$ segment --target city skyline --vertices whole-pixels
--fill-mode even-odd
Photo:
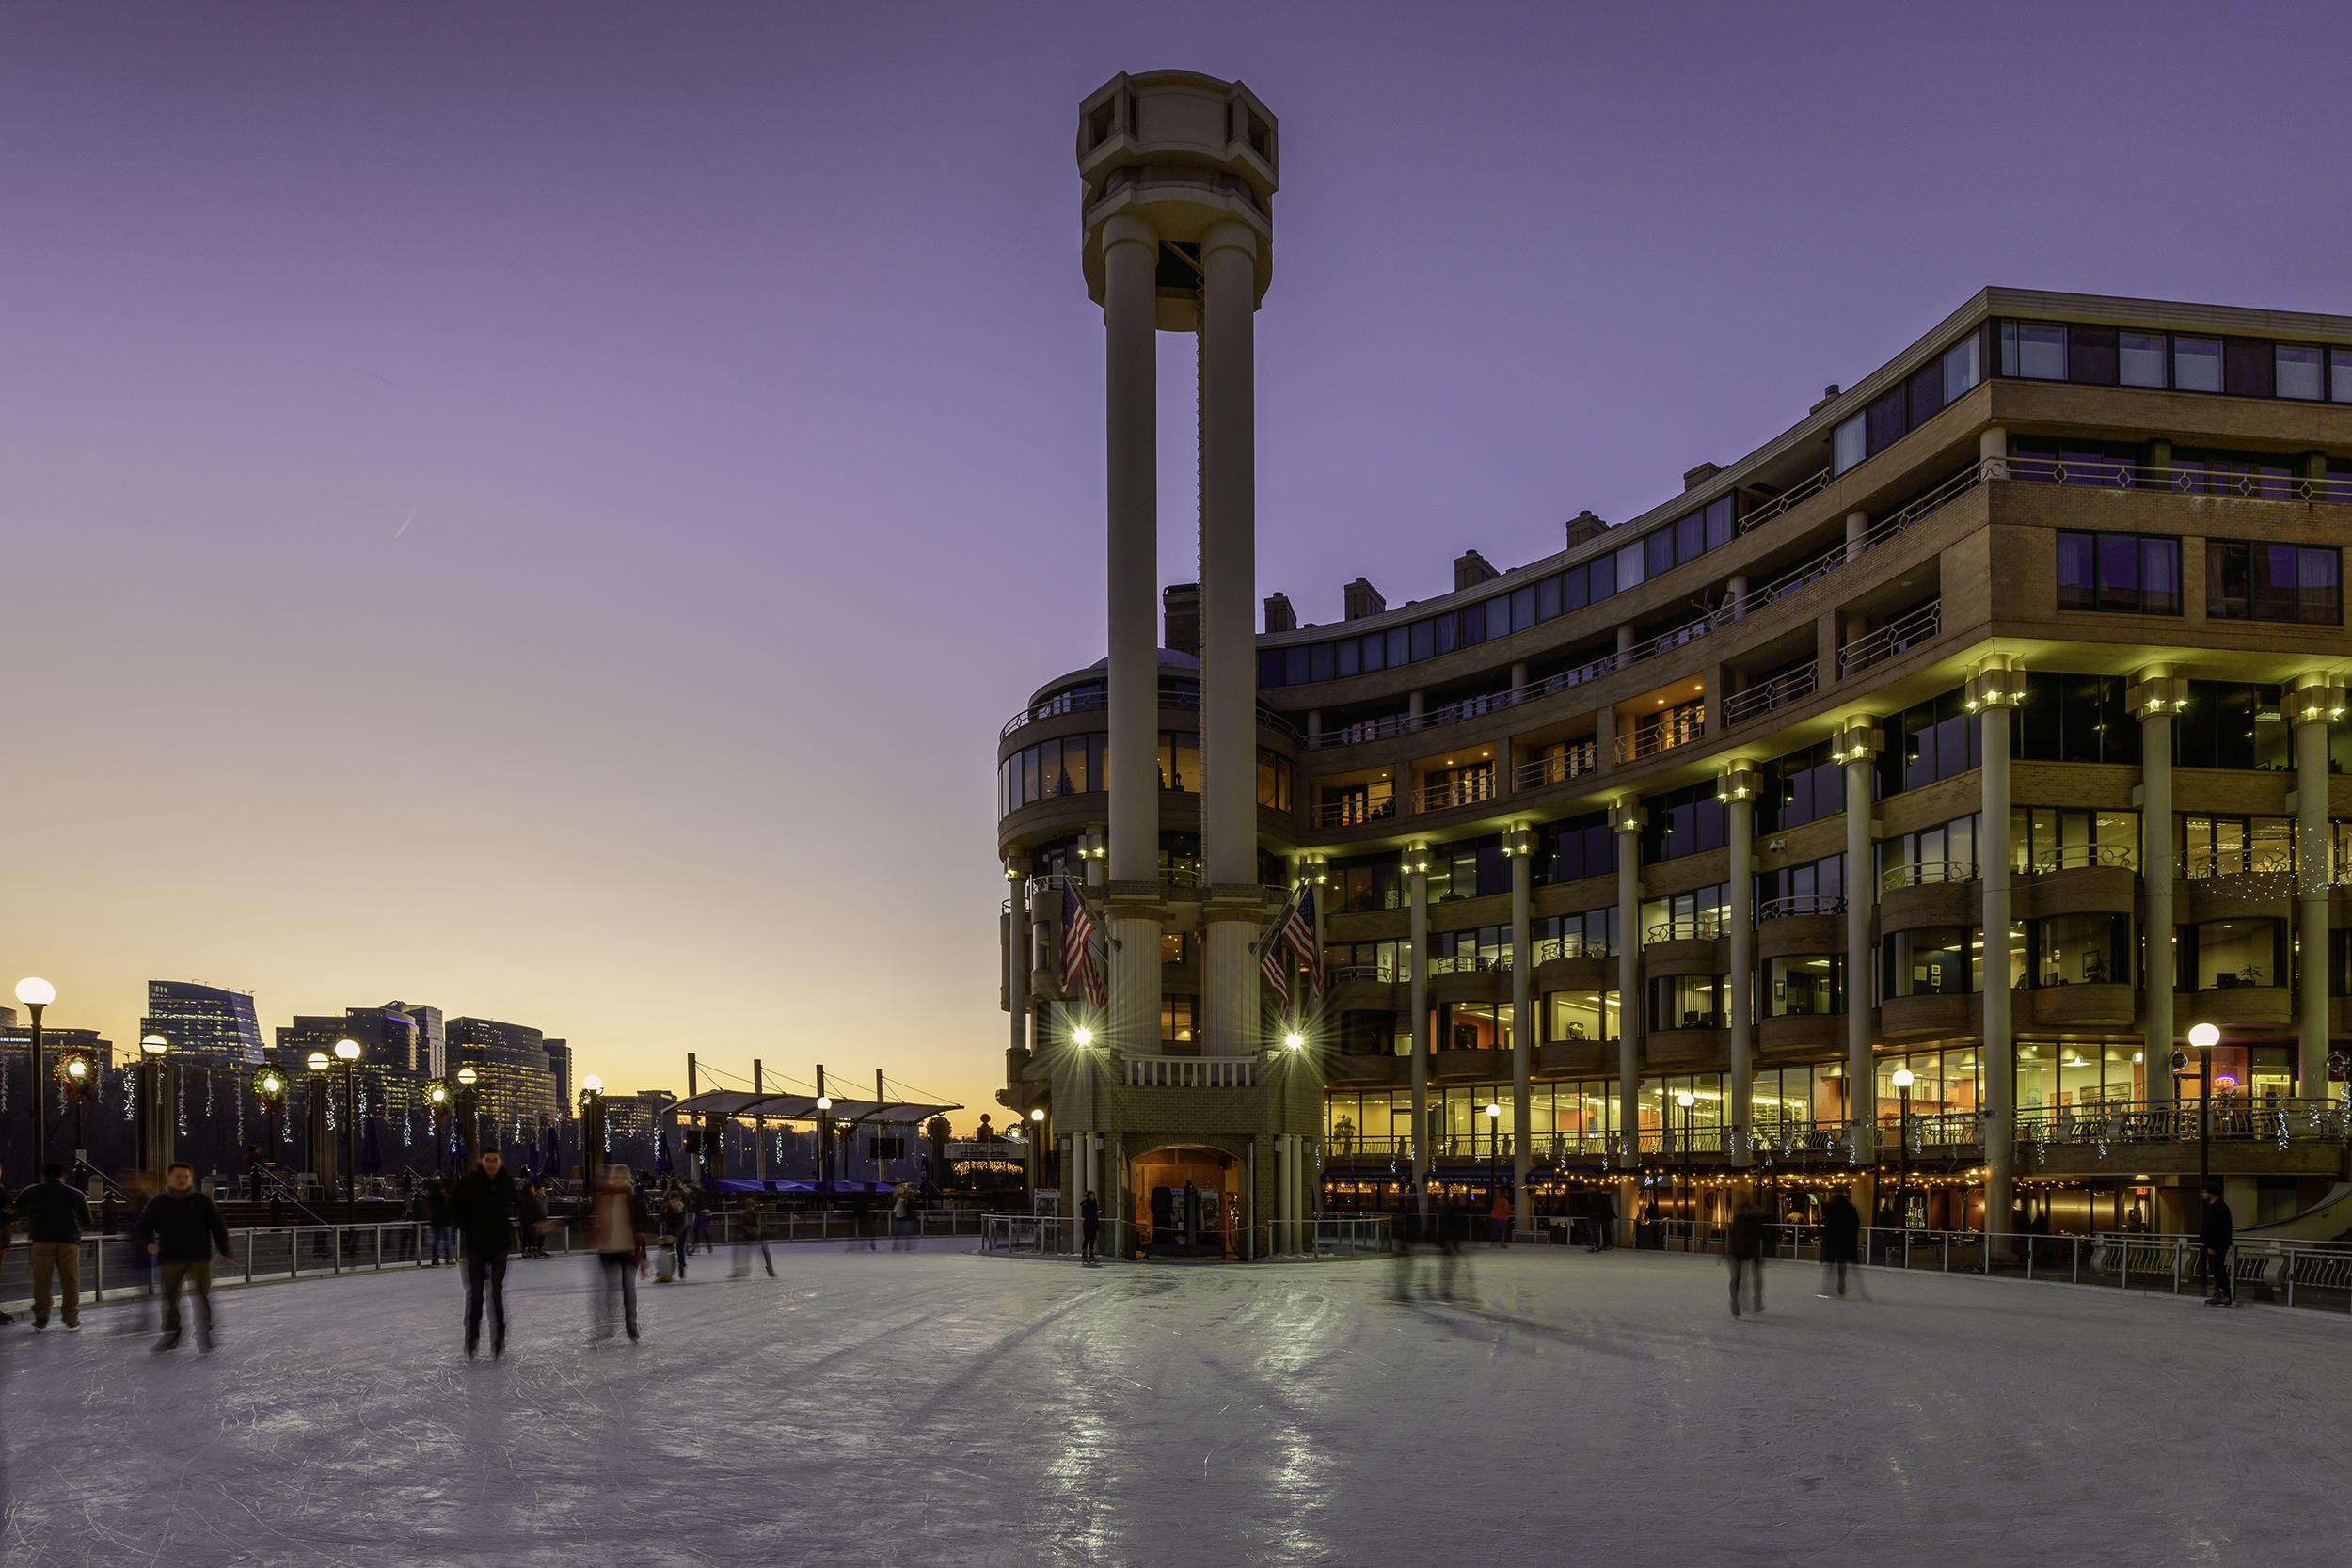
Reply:
[[[230,975],[276,1018],[329,1014],[369,996],[426,995],[571,1041],[580,1075],[682,1089],[687,1051],[731,1073],[891,1075],[988,1110],[1001,1062],[988,744],[1040,680],[1102,658],[1101,320],[1077,285],[1071,106],[1107,74],[1165,58],[1150,19],[1047,8],[1009,23],[933,7],[871,18],[718,8],[686,18],[519,8],[326,16],[267,10],[19,15],[0,74],[15,244],[0,263],[15,309],[1,434],[22,666],[0,712],[16,745],[71,764],[21,769],[0,961],[58,985],[52,1023],[134,1041],[148,978]],[[1359,572],[1398,605],[1446,592],[1448,561],[1472,547],[1506,570],[1549,553],[1579,509],[1618,522],[1672,496],[1684,469],[1751,448],[1988,283],[2340,311],[2345,215],[2320,205],[2288,244],[2258,248],[2162,199],[2094,199],[2097,171],[2126,156],[2173,189],[2323,188],[2332,164],[2297,105],[2325,100],[2329,13],[2277,10],[2233,24],[2277,90],[2204,112],[2153,103],[2178,30],[2031,11],[2040,47],[2105,62],[2052,95],[1984,20],[1690,13],[1689,24],[1503,8],[1468,18],[1212,9],[1191,67],[1245,80],[1292,125],[1280,273],[1261,314],[1259,585],[1327,625]],[[1189,361],[1163,345],[1162,583],[1192,579]],[[1039,560],[1073,607],[1041,613]]]

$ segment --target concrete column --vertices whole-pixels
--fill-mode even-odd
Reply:
[[[1257,905],[1243,907],[1213,901],[1205,906],[1201,928],[1203,955],[1200,1032],[1201,1054],[1248,1055],[1259,1049],[1262,1025],[1259,954],[1251,949],[1263,921]]]
[[[1513,661],[1510,670],[1510,687],[1513,694],[1511,700],[1515,703],[1520,700],[1519,695],[1528,685],[1528,665],[1524,660]]]
[[[1106,1045],[1123,1053],[1156,1055],[1160,1050],[1160,920],[1146,910],[1132,905],[1123,909],[1115,905],[1108,924],[1108,971],[1106,990]]]
[[[1306,738],[1309,749],[1319,749],[1322,729],[1322,716],[1320,710],[1310,710],[1306,717]]]
[[[1858,556],[1864,549],[1869,526],[1869,517],[1866,511],[1856,510],[1849,513],[1845,519],[1847,559],[1851,560]]]
[[[1753,823],[1756,774],[1743,762],[1735,762],[1724,775],[1718,792],[1724,796],[1728,821],[1731,918],[1729,925],[1730,991],[1725,1004],[1730,1015],[1729,1164],[1742,1168],[1752,1164],[1752,1083],[1754,1072],[1754,879]]]
[[[2008,939],[2011,912],[2010,810],[2010,704],[2006,700],[1981,706],[1981,815],[1983,980],[1979,1095],[1986,1167],[1985,1232],[1988,1237],[2010,1231],[2014,1171],[2014,1046]]]
[[[1743,618],[1747,609],[1748,578],[1745,575],[1735,575],[1728,579],[1726,593],[1733,619]]]
[[[1157,740],[1155,273],[1159,241],[1149,224],[1130,214],[1112,218],[1104,228],[1108,554],[1108,696],[1107,785],[1110,820],[1110,879],[1123,881],[1156,881],[1158,815]]]
[[[1412,1126],[1412,1177],[1417,1204],[1422,1214],[1428,1212],[1426,1182],[1429,1156],[1426,1115],[1430,1041],[1427,985],[1427,953],[1426,850],[1419,846],[1406,851],[1409,905],[1410,975],[1409,995],[1411,1036],[1410,1082]]]
[[[1643,935],[1639,927],[1640,887],[1640,832],[1646,817],[1635,797],[1625,797],[1612,813],[1617,861],[1620,948],[1617,954],[1620,1022],[1618,1078],[1621,1164],[1628,1169],[1638,1165],[1638,1108],[1641,1057],[1641,953]]]
[[[2343,701],[2342,688],[2330,687],[2325,675],[2310,675],[2297,682],[2288,700],[2296,747],[2298,867],[2296,924],[2300,951],[2296,1002],[2299,1038],[2297,1096],[2325,1099],[2328,1093],[2327,1069],[2330,1035],[2328,991],[2328,889],[2333,874],[2328,805],[2329,721]]]
[[[2145,912],[2142,923],[2144,1023],[2141,1063],[2145,1100],[2153,1105],[2170,1103],[2173,1081],[2167,1062],[2175,1037],[2174,866],[2170,853],[2175,824],[2173,800],[2174,699],[2168,670],[2159,667],[2139,673],[2136,679],[2141,693],[2134,703],[2142,730],[2141,868]]]
[[[1630,624],[1621,624],[1616,628],[1616,652],[1620,657],[1633,652],[1635,641],[1635,629]]]
[[[1532,982],[1534,966],[1531,934],[1532,858],[1534,835],[1529,825],[1519,824],[1506,840],[1506,850],[1511,854],[1513,968],[1512,973],[1513,1035],[1514,1230],[1525,1227],[1529,1206],[1528,1179],[1531,1161],[1531,1075],[1534,1031]]]
[[[1981,477],[1985,480],[2004,480],[2008,478],[2007,452],[2007,436],[2005,427],[1987,426],[1979,435],[1979,454]]]
[[[1425,692],[1417,689],[1408,693],[1408,730],[1417,731],[1421,728],[1425,709]]]
[[[1032,939],[1023,881],[1009,882],[1013,894],[1007,921],[1006,962],[1008,967],[1007,983],[1010,1033],[1009,1042],[1009,1073],[1027,1045]]]
[[[1856,1168],[1872,1166],[1877,1155],[1877,1133],[1871,1033],[1873,889],[1871,874],[1871,757],[1867,752],[1845,762],[1846,944],[1847,1071],[1849,1076],[1850,1147]],[[1859,721],[1866,731],[1872,721]],[[1872,1210],[1864,1208],[1867,1224]]]
[[[1205,881],[1212,884],[1258,884],[1255,790],[1255,706],[1256,703],[1253,325],[1257,236],[1248,226],[1234,221],[1212,228],[1202,242],[1203,290],[1200,373],[1201,814]]]

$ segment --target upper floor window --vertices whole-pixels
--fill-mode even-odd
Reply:
[[[1756,826],[1759,831],[1773,832],[1840,814],[1844,808],[1844,767],[1829,757],[1830,742],[1824,741],[1772,761],[1764,768],[1766,779],[1756,807]]]
[[[2210,539],[2207,544],[2208,616],[2218,619],[2247,619],[2332,626],[2341,624],[2340,551],[2332,548]]]
[[[2139,863],[2139,815],[2131,810],[2012,806],[2010,816],[2011,862],[2013,870],[2048,872],[2090,866],[2107,866],[2137,870]]]
[[[1772,919],[1839,912],[1846,907],[1845,857],[1842,853],[1755,876],[1753,890],[1755,917],[1760,922]]]
[[[1289,759],[1264,748],[1257,751],[1257,803],[1263,807],[1287,813],[1292,809],[1292,765]]]
[[[1579,913],[1535,919],[1531,922],[1531,941],[1534,943],[1536,963],[1562,958],[1600,958],[1616,951],[1619,940],[1618,911],[1615,905]]]
[[[2019,760],[2101,763],[2137,765],[2140,758],[2140,730],[2124,705],[2124,678],[2035,671],[2027,673],[2025,702],[2011,712],[2011,755]]]
[[[1338,892],[1337,911],[1352,913],[1404,907],[1406,902],[1400,863],[1394,853],[1346,859],[1337,862],[1333,869]]]
[[[1502,852],[1501,835],[1492,833],[1476,839],[1438,846],[1430,854],[1430,869],[1426,877],[1428,900],[1433,903],[1510,893],[1511,878],[1509,860]]]
[[[1724,847],[1727,841],[1725,807],[1716,797],[1714,783],[1710,781],[1653,796],[1646,802],[1650,816],[1643,832],[1643,857],[1645,863],[1671,860]]]
[[[1615,872],[1617,834],[1611,829],[1605,813],[1589,813],[1541,827],[1534,880],[1543,884],[1562,883]]]
[[[1643,902],[1640,911],[1642,942],[1696,940],[1714,940],[1725,934],[1729,913],[1729,883],[1722,883]]]
[[[1963,690],[1957,688],[1887,718],[1883,724],[1886,744],[1878,756],[1873,777],[1879,793],[1884,797],[1962,773],[1980,765],[1981,727],[1965,707]]]
[[[2188,706],[2173,719],[2176,767],[2284,771],[2292,766],[2290,733],[2281,709],[2281,688],[2271,684],[2190,680]]]
[[[2179,538],[2060,530],[2057,535],[2058,608],[2066,610],[2176,615],[2182,613],[2180,546]]]
[[[2063,381],[2068,378],[2068,327],[2060,324],[2004,321],[2000,328],[2003,376]]]

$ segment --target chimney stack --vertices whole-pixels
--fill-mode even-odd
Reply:
[[[1360,576],[1343,587],[1344,619],[1350,621],[1381,613],[1387,607],[1385,599],[1367,578]]]
[[[1714,477],[1722,471],[1720,466],[1710,462],[1706,462],[1687,470],[1683,477],[1684,487],[1686,492]]]
[[[1605,531],[1611,525],[1598,518],[1588,508],[1567,521],[1565,528],[1565,546],[1571,548]]]
[[[1278,591],[1264,599],[1264,630],[1269,633],[1297,630],[1298,623],[1295,611],[1285,594]]]
[[[1200,654],[1200,590],[1197,582],[1168,585],[1163,592],[1164,627],[1162,646],[1198,657]]]
[[[1456,591],[1497,578],[1501,575],[1476,549],[1470,549],[1455,559],[1454,565],[1454,586]]]

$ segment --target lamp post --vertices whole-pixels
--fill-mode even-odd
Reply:
[[[1500,1120],[1502,1112],[1498,1100],[1490,1100],[1484,1109],[1489,1131],[1489,1165],[1488,1208],[1491,1215],[1496,1184],[1499,1180]],[[1507,1236],[1497,1236],[1497,1241],[1507,1241]]]
[[[328,1076],[334,1060],[326,1051],[314,1050],[306,1054],[305,1065],[310,1075],[307,1087],[306,1157],[317,1175],[327,1198],[331,1199],[334,1154],[332,1140],[326,1125],[331,1101],[331,1080]]]
[[[455,1108],[460,1129],[460,1166],[470,1159],[479,1141],[478,1098],[475,1086],[480,1074],[469,1065],[459,1066],[454,1075],[456,1085]]]
[[[1908,1068],[1899,1068],[1892,1075],[1891,1081],[1898,1090],[1899,1104],[1899,1163],[1898,1211],[1899,1227],[1906,1231],[1909,1227],[1907,1200],[1909,1138],[1909,1094],[1915,1076]]]
[[[29,1036],[30,1074],[28,1101],[33,1121],[32,1160],[34,1180],[42,1180],[46,1160],[46,1132],[43,1103],[45,1067],[42,1040],[42,1022],[45,1006],[55,1000],[55,987],[43,979],[26,976],[15,986],[15,998],[29,1010],[31,1019]]]
[[[262,1163],[274,1165],[278,1139],[278,1117],[283,1104],[287,1086],[283,1077],[274,1066],[265,1066],[253,1074],[252,1086],[267,1118],[270,1158]],[[257,1202],[262,1196],[259,1171],[247,1172],[253,1179],[251,1196]]]
[[[431,1083],[425,1091],[435,1146],[434,1167],[437,1174],[444,1168],[447,1145],[444,1119],[450,1105],[451,1092],[446,1083],[436,1081]]]
[[[582,1179],[584,1190],[593,1191],[602,1183],[602,1155],[607,1116],[601,1077],[591,1075],[583,1079],[578,1101],[581,1128]]]
[[[90,1088],[92,1065],[87,1057],[77,1053],[62,1062],[61,1069],[74,1114],[74,1159],[77,1171],[87,1163],[84,1135],[83,1103]]]
[[[2211,1022],[2201,1022],[2190,1028],[2188,1041],[2199,1053],[2201,1088],[2199,1109],[2200,1153],[2198,1196],[2201,1206],[2208,1187],[2212,1083],[2212,1052],[2221,1039],[2218,1028]]]
[[[164,1105],[170,1041],[165,1035],[150,1033],[141,1038],[139,1062],[141,1119],[137,1155],[141,1168],[151,1173],[159,1191],[174,1152],[174,1125]]]
[[[358,1041],[345,1037],[335,1042],[334,1054],[342,1064],[345,1087],[344,1143],[344,1191],[346,1225],[356,1225],[357,1142],[356,1096],[356,1065],[362,1052]]]
[[[1690,1251],[1696,1233],[1692,1212],[1694,1208],[1694,1194],[1692,1188],[1692,1176],[1691,1145],[1695,1096],[1691,1090],[1677,1090],[1676,1100],[1683,1114],[1682,1148],[1684,1180],[1684,1196],[1682,1207],[1684,1211],[1686,1251]]]
[[[1033,1213],[1035,1210],[1036,1196],[1041,1175],[1046,1143],[1045,1114],[1043,1107],[1036,1107],[1030,1112],[1030,1181]]]

